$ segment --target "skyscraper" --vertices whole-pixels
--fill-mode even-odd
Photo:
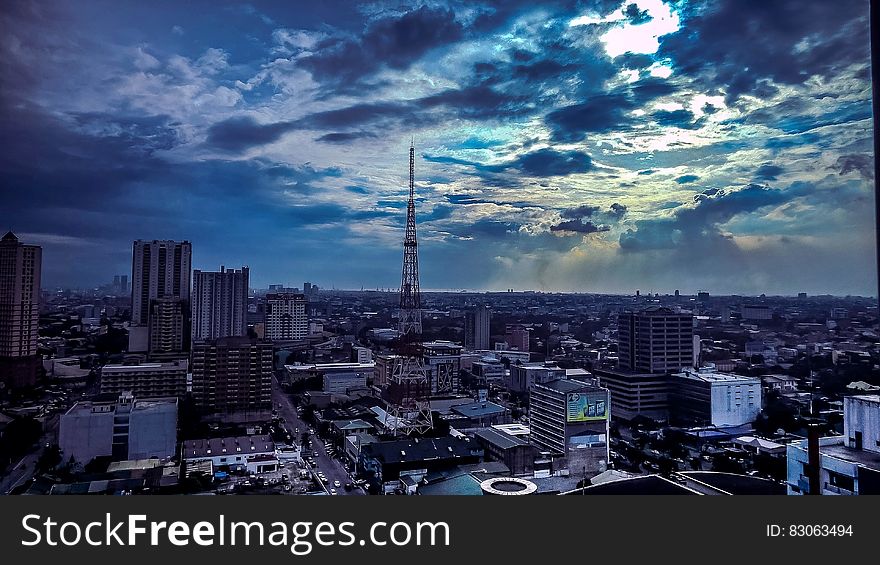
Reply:
[[[243,267],[239,270],[232,269],[227,270],[222,265],[219,272],[193,271],[193,282],[192,299],[193,307],[192,330],[192,340],[198,340],[234,336],[244,336],[247,332],[247,308],[249,273],[248,267]]]
[[[214,340],[193,343],[192,362],[192,394],[197,405],[205,411],[226,414],[237,414],[233,419],[261,421],[272,407],[271,394],[271,382],[273,367],[273,346],[271,342],[243,337],[227,337]]]
[[[22,244],[12,232],[8,232],[0,241],[0,382],[9,388],[17,388],[35,385],[40,361],[37,356],[42,247]]]
[[[491,311],[487,306],[481,305],[475,309],[466,313],[465,318],[465,348],[472,350],[488,350],[490,347],[490,333]]]
[[[129,334],[129,351],[150,351],[153,343],[160,342],[167,345],[172,342],[181,344],[179,352],[187,350],[189,343],[191,255],[191,243],[187,241],[155,240],[150,241],[136,240],[133,244],[132,283],[132,316]],[[161,313],[161,320],[150,321],[154,312]],[[161,298],[164,304],[154,307],[153,302]],[[175,332],[179,332],[179,336],[168,337]],[[178,302],[178,306],[171,306],[172,302]],[[162,353],[171,353],[169,349]],[[153,332],[158,334],[154,339]]]
[[[305,339],[308,334],[308,319],[306,309],[306,298],[303,294],[289,293],[273,293],[267,295],[265,336],[270,340],[286,340]]]
[[[664,374],[679,371],[683,368],[692,366],[694,357],[693,328],[693,315],[688,312],[677,312],[665,307],[654,306],[638,312],[628,312],[620,315],[618,321],[618,337],[619,367],[624,370],[642,373]]]

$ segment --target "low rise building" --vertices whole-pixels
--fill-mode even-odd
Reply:
[[[100,372],[100,389],[102,393],[108,393],[118,395],[128,390],[138,399],[169,397],[183,397],[186,393],[188,365],[188,360],[175,360],[168,362],[129,364],[112,364],[104,365]]]
[[[688,369],[672,376],[672,419],[685,425],[738,426],[754,422],[762,409],[762,388],[760,378],[721,373],[710,370],[699,370]]]
[[[241,470],[258,474],[277,471],[279,463],[274,443],[269,435],[253,435],[232,437],[185,440],[181,448],[181,459],[188,466],[196,465],[205,462],[210,462],[213,469],[225,467],[232,471]]]

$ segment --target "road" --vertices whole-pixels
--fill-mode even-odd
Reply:
[[[32,477],[34,473],[36,463],[44,451],[44,445],[48,443],[53,445],[57,443],[57,429],[59,418],[57,414],[54,414],[44,422],[44,431],[39,441],[38,446],[34,448],[19,460],[8,474],[0,479],[0,493],[8,494],[18,486]]]
[[[346,470],[340,461],[327,455],[325,443],[315,434],[311,434],[312,449],[315,453],[314,458],[316,463],[315,467],[311,468],[313,472],[322,471],[328,480],[325,489],[336,488],[338,495],[364,495],[363,491],[358,488],[348,491],[343,488],[345,484],[354,480]],[[285,427],[295,441],[299,443],[302,433],[310,428],[309,424],[301,420],[288,394],[284,393],[276,377],[272,382],[272,390],[273,404],[278,410],[278,414],[286,420]],[[338,488],[334,487],[334,481],[338,481],[342,485]]]

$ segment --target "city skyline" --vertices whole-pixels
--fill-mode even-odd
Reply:
[[[129,272],[133,239],[192,241],[192,268],[213,271],[221,265],[249,265],[253,288],[312,279],[325,288],[398,288],[406,207],[407,149],[413,136],[422,285],[424,289],[533,290],[630,294],[634,292],[740,294],[823,294],[876,296],[871,94],[866,2],[825,3],[617,2],[486,5],[460,2],[373,4],[331,3],[306,10],[284,3],[147,7],[93,2],[72,8],[39,2],[14,4],[0,18],[9,35],[0,45],[0,95],[5,153],[0,158],[6,221],[23,243],[43,246],[43,286],[92,286]]]

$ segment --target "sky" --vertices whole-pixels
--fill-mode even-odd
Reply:
[[[43,287],[99,285],[130,271],[132,239],[191,240],[194,269],[250,266],[251,287],[312,282],[326,288],[398,288],[407,193],[409,143],[414,142],[421,285],[423,289],[643,292],[876,295],[871,90],[867,0],[820,2],[785,0],[493,2],[445,0],[422,2],[125,2],[98,0],[73,3],[10,0],[0,12],[0,225],[43,249]]]

